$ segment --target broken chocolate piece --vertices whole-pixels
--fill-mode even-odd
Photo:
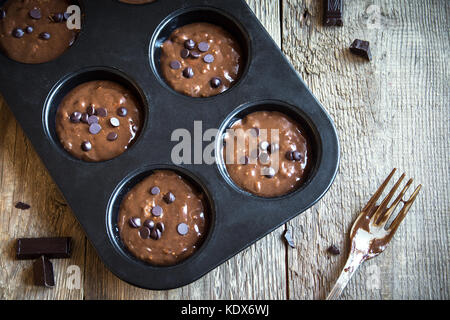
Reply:
[[[370,49],[369,42],[363,40],[355,39],[351,45],[350,47],[350,51],[354,54],[362,57],[365,58],[370,61],[372,60],[372,57]]]
[[[284,233],[284,238],[286,242],[291,248],[295,248],[295,244],[293,240],[292,235],[290,230],[286,230]]]
[[[342,26],[343,24],[342,16],[343,10],[342,0],[324,0],[324,25],[327,26]]]
[[[340,250],[334,245],[331,245],[327,250],[327,252],[333,255],[338,255],[340,254]]]
[[[45,256],[48,258],[69,258],[71,254],[71,237],[60,237],[58,238],[22,238],[17,240],[17,247],[16,258],[20,260],[27,259],[35,259],[41,256]]]
[[[15,208],[22,210],[26,210],[30,209],[31,206],[28,204],[21,202],[17,202],[15,206]]]
[[[55,286],[54,274],[53,270],[53,266],[51,262],[48,258],[44,256],[40,256],[33,264],[34,278],[35,285],[42,286],[50,288]]]

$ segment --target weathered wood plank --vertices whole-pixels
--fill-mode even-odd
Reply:
[[[325,298],[345,262],[348,250],[347,235],[352,222],[362,207],[393,167],[397,167],[425,187],[386,252],[361,268],[344,292],[342,299],[449,299],[449,246],[449,217],[450,209],[449,193],[450,168],[448,66],[449,36],[448,14],[450,7],[449,1],[413,1],[407,2],[381,0],[369,2],[345,1],[344,27],[338,28],[322,28],[322,1],[308,0],[283,0],[283,49],[314,93],[333,117],[340,135],[342,158],[338,177],[330,192],[308,212],[290,223],[299,246],[297,250],[290,250],[288,259],[289,277],[289,296],[293,299]],[[367,62],[350,54],[347,48],[355,38],[370,40],[374,61]],[[331,257],[324,251],[333,243],[338,245],[344,253],[337,257]]]
[[[286,298],[285,250],[284,245],[280,238],[284,228],[280,228],[243,252],[192,284],[182,288],[165,292],[142,290],[127,284],[113,276],[103,265],[91,246],[87,245],[86,266],[86,280],[84,284],[85,299],[247,299],[282,299]],[[280,43],[281,36],[279,0],[248,0],[249,4],[259,18],[275,40]]]

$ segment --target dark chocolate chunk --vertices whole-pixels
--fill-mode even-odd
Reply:
[[[17,240],[17,245],[16,258],[20,260],[27,259],[35,259],[41,256],[45,256],[48,258],[70,258],[71,252],[71,237],[54,237],[52,238],[21,238]]]
[[[153,195],[158,195],[160,192],[160,188],[156,186],[155,186],[151,188],[150,193]]]
[[[190,54],[190,51],[187,49],[182,49],[180,53],[180,56],[184,59],[188,58]]]
[[[57,13],[52,16],[52,20],[57,23],[62,22],[64,19],[64,17],[62,13]]]
[[[106,109],[104,108],[98,108],[96,111],[96,115],[100,117],[106,117],[108,113]]]
[[[70,121],[73,123],[79,123],[81,120],[82,114],[79,112],[76,111],[74,112],[70,115]]]
[[[194,76],[194,72],[192,68],[190,67],[188,67],[183,70],[183,76],[186,78],[192,78]]]
[[[146,221],[145,219],[144,226],[145,226],[151,230],[155,227],[155,225],[154,221],[153,221],[149,219],[147,219]]]
[[[117,110],[117,115],[121,117],[125,117],[128,113],[127,109],[124,107],[119,107]]]
[[[86,152],[90,151],[92,148],[92,144],[88,141],[84,141],[81,145],[82,150]]]
[[[139,228],[141,225],[141,219],[137,217],[133,217],[129,219],[129,225],[133,228]]]
[[[110,124],[114,127],[119,127],[120,125],[120,120],[114,117],[110,118]]]
[[[42,15],[41,16],[41,11],[37,8],[35,8],[29,11],[29,13],[30,17],[37,20],[41,19]]]
[[[4,9],[0,9],[0,20],[4,19],[6,16],[6,11]]]
[[[283,235],[286,242],[291,248],[295,248],[295,244],[293,240],[292,235],[290,230],[286,230]]]
[[[342,26],[343,24],[342,16],[343,10],[342,0],[324,0],[324,25],[327,26]]]
[[[160,233],[163,233],[165,229],[165,227],[163,222],[159,222],[156,224],[156,228],[162,232]]]
[[[173,193],[169,192],[164,195],[163,200],[168,204],[170,204],[174,202],[175,200],[175,195]]]
[[[44,256],[40,256],[33,264],[34,281],[35,285],[50,288],[55,286],[55,281],[54,277],[53,266],[51,262],[48,258]]]
[[[339,255],[340,253],[339,247],[338,249],[335,245],[331,245],[327,250],[327,252],[333,255]]]
[[[88,124],[86,123],[88,123],[89,115],[87,113],[83,113],[81,117],[81,122]]]
[[[350,47],[350,51],[354,54],[362,57],[370,61],[372,60],[372,57],[370,47],[370,43],[367,41],[356,39],[355,39],[351,45]]]
[[[203,59],[205,63],[210,63],[214,62],[214,56],[212,54],[209,54],[205,55]]]
[[[201,55],[199,52],[195,51],[191,51],[190,53],[190,57],[191,57],[195,59],[199,58]]]
[[[171,69],[177,70],[181,68],[181,66],[182,66],[180,62],[176,60],[172,61],[171,60],[170,65]]]
[[[150,237],[154,240],[159,240],[161,238],[162,234],[160,230],[156,228],[154,228],[151,232]]]
[[[198,44],[198,49],[202,52],[206,52],[208,51],[210,47],[208,43],[206,42],[202,42]]]
[[[110,132],[107,136],[107,140],[110,141],[114,141],[118,138],[118,134],[115,132]]]
[[[94,135],[99,133],[100,132],[102,128],[101,127],[98,123],[92,123],[89,128],[89,132]],[[90,116],[89,120],[91,118]]]
[[[25,29],[25,31],[27,34],[31,34],[34,30],[35,29],[31,26],[27,26]]]
[[[31,206],[30,205],[23,202],[18,202],[15,204],[15,208],[22,210],[26,210],[30,209]]]
[[[95,107],[91,105],[87,107],[86,111],[89,116],[95,115]]]
[[[12,32],[13,37],[18,38],[22,38],[24,34],[24,31],[23,30],[19,28],[15,28]]]
[[[216,77],[215,77],[211,79],[210,84],[212,88],[219,88],[221,86],[222,82],[220,78]]]
[[[45,40],[49,40],[51,37],[50,33],[46,32],[42,32],[39,36],[40,39]]]
[[[143,239],[148,239],[150,237],[151,231],[148,227],[145,226],[139,229],[139,236]]]
[[[184,235],[183,236],[187,234],[189,230],[189,226],[188,225],[184,223],[180,223],[177,227],[177,231],[180,235]]]
[[[196,44],[192,39],[189,39],[185,41],[184,44],[185,48],[191,50],[195,48]]]
[[[300,161],[302,158],[302,156],[300,152],[296,151],[292,152],[292,154],[293,160],[298,161]]]
[[[88,124],[91,125],[95,123],[99,124],[98,123],[99,119],[97,116],[93,115],[91,116],[89,116],[88,120]]]
[[[163,214],[163,210],[160,206],[156,206],[152,208],[151,212],[154,216],[158,217],[162,215]]]

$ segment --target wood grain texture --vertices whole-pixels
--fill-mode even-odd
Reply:
[[[443,0],[402,2],[385,0],[344,2],[344,28],[322,28],[322,0],[247,0],[250,6],[302,76],[305,81],[334,119],[340,136],[342,158],[338,176],[329,193],[314,207],[290,222],[287,227],[292,230],[298,248],[287,250],[282,240],[283,226],[191,285],[168,291],[151,291],[135,288],[116,278],[102,264],[46,170],[0,96],[0,269],[0,299],[319,299],[324,298],[338,276],[348,251],[347,235],[353,219],[393,166],[397,167],[425,187],[386,252],[361,268],[343,294],[342,299],[449,299],[449,262],[450,166],[450,113],[448,83],[449,21],[450,2]],[[53,290],[32,286],[32,261],[14,261],[14,239],[26,236],[72,236],[75,244],[73,258],[66,260],[53,260],[57,284]],[[370,40],[374,61],[367,62],[349,53],[348,47],[354,38]],[[67,268],[71,265],[79,266],[82,273],[82,289],[68,289]],[[330,244],[336,244],[342,251],[341,256],[330,256],[325,252]],[[24,212],[13,207],[17,201],[29,202],[31,209]]]
[[[450,5],[448,1],[411,1],[406,5],[397,1],[345,1],[344,27],[338,28],[322,27],[322,7],[314,0],[283,0],[283,49],[314,93],[333,117],[340,135],[342,157],[338,176],[330,191],[319,204],[290,223],[299,244],[298,250],[289,250],[289,297],[293,299],[324,298],[338,276],[348,253],[347,233],[359,211],[393,167],[397,167],[424,187],[416,202],[386,251],[379,257],[365,264],[353,278],[343,295],[342,299],[448,299],[449,295],[449,197],[450,163],[448,74],[449,28],[448,20]],[[373,62],[367,62],[349,52],[348,47],[355,38],[367,40],[371,43]],[[337,257],[330,257],[325,251],[331,243],[338,245],[343,253]]]

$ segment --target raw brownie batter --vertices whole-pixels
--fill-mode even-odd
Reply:
[[[191,256],[200,246],[207,232],[208,217],[203,193],[199,192],[186,180],[173,171],[160,170],[145,179],[128,192],[121,204],[118,221],[118,226],[123,243],[134,256],[151,264],[164,266],[173,265]]]
[[[59,106],[56,117],[56,131],[62,145],[72,156],[86,161],[95,162],[109,160],[125,152],[136,138],[143,121],[142,108],[138,100],[131,91],[119,83],[101,80],[88,82],[80,85],[75,88],[66,95]]]
[[[67,28],[66,21],[71,16],[66,13],[67,8],[72,4],[70,0],[9,0],[0,10],[0,48],[8,57],[19,62],[33,64],[47,62],[55,59],[65,52],[74,42],[78,33],[78,30],[70,30]]]
[[[286,194],[298,188],[305,179],[310,157],[310,147],[303,129],[294,121],[280,112],[259,111],[250,114],[233,124],[231,128],[234,133],[228,131],[225,135],[223,154],[229,176],[241,188],[256,195],[264,197],[274,197]],[[278,128],[278,134],[271,131]]]
[[[238,79],[242,71],[243,65],[241,48],[233,36],[221,27],[207,23],[193,23],[175,30],[167,41],[162,44],[161,65],[162,73],[167,83],[176,91],[192,97],[207,97],[216,95],[229,89]]]

